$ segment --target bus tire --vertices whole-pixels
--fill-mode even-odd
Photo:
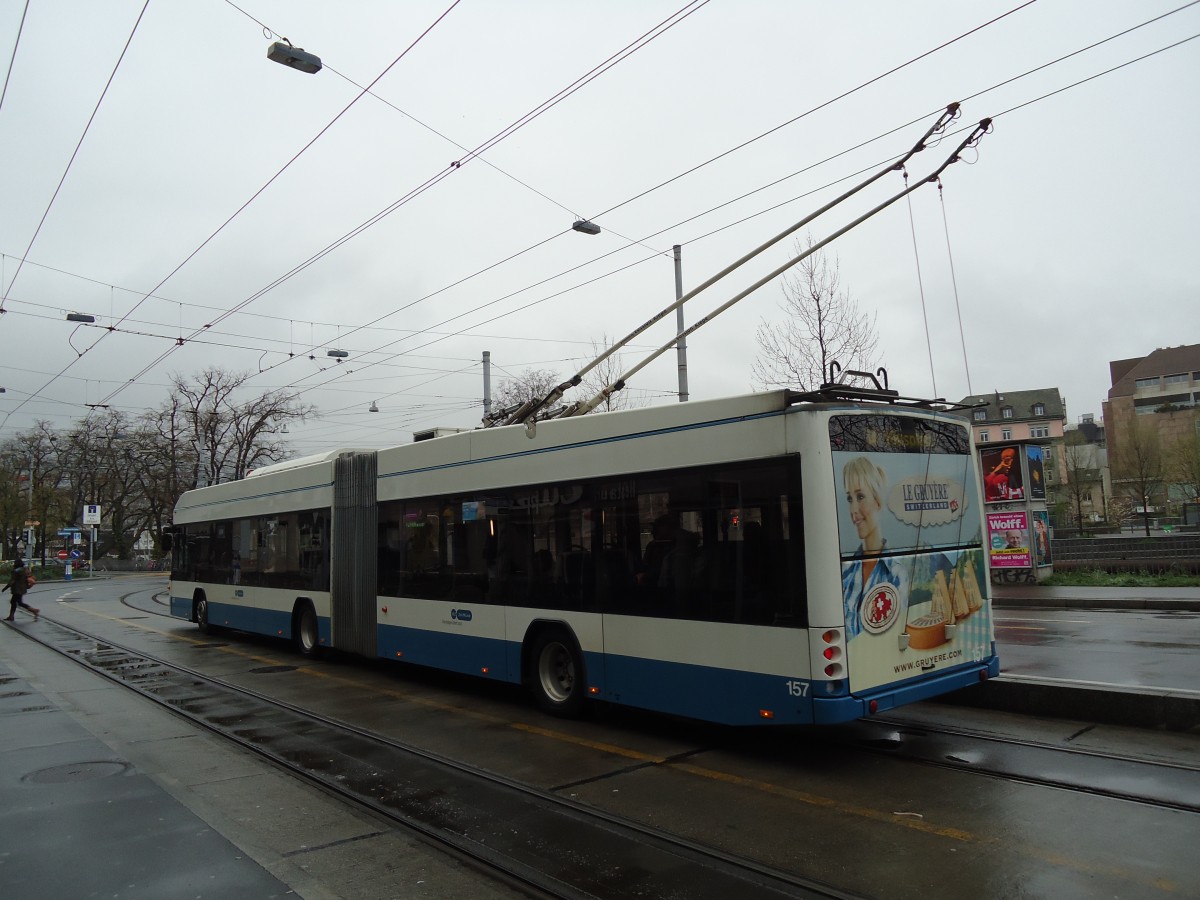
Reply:
[[[585,698],[586,680],[583,659],[572,636],[564,628],[542,630],[533,641],[529,658],[529,683],[538,706],[547,713],[560,717],[577,717],[582,711]]]
[[[319,625],[315,611],[311,603],[303,600],[297,607],[293,615],[293,640],[300,654],[308,659],[315,659],[321,656]]]
[[[215,634],[220,630],[219,627],[212,624],[209,619],[208,603],[205,595],[201,593],[195,598],[194,605],[194,612],[193,617],[198,626],[199,631],[204,634],[209,635]]]

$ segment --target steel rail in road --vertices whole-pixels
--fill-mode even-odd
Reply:
[[[679,896],[725,900],[729,897],[848,898],[860,896],[816,880],[787,873],[572,801],[489,772],[358,728],[94,635],[42,615],[43,628],[20,633],[91,670],[346,800],[381,816],[542,895],[566,898],[605,898]]]
[[[1039,741],[1024,737],[1006,737],[961,727],[932,726],[900,716],[862,719],[845,729],[853,746],[901,759],[1014,782],[1044,786],[1167,809],[1200,813],[1200,766]]]

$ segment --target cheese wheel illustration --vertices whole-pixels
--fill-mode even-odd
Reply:
[[[930,649],[938,646],[946,642],[945,627],[945,619],[937,612],[929,613],[909,622],[906,629],[909,636],[908,646],[912,649]]]

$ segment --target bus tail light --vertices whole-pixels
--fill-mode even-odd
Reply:
[[[814,667],[814,676],[819,677],[823,675],[825,679],[841,679],[845,677],[845,630],[835,626],[819,632],[814,632],[812,652],[815,664],[823,664],[820,668]]]
[[[775,714],[770,710],[760,709],[759,714],[760,718],[767,719],[773,719]]]

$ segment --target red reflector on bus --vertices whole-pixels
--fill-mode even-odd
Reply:
[[[979,676],[980,681],[984,681],[988,680],[989,676],[989,672],[985,669],[980,671]]]
[[[775,717],[773,711],[760,709],[759,713],[760,717],[766,719],[771,719]]]
[[[382,608],[382,613],[387,614],[388,610],[388,608],[389,607],[385,606],[383,607]]]
[[[869,703],[869,713],[874,714],[878,712],[878,701],[872,699]]]

